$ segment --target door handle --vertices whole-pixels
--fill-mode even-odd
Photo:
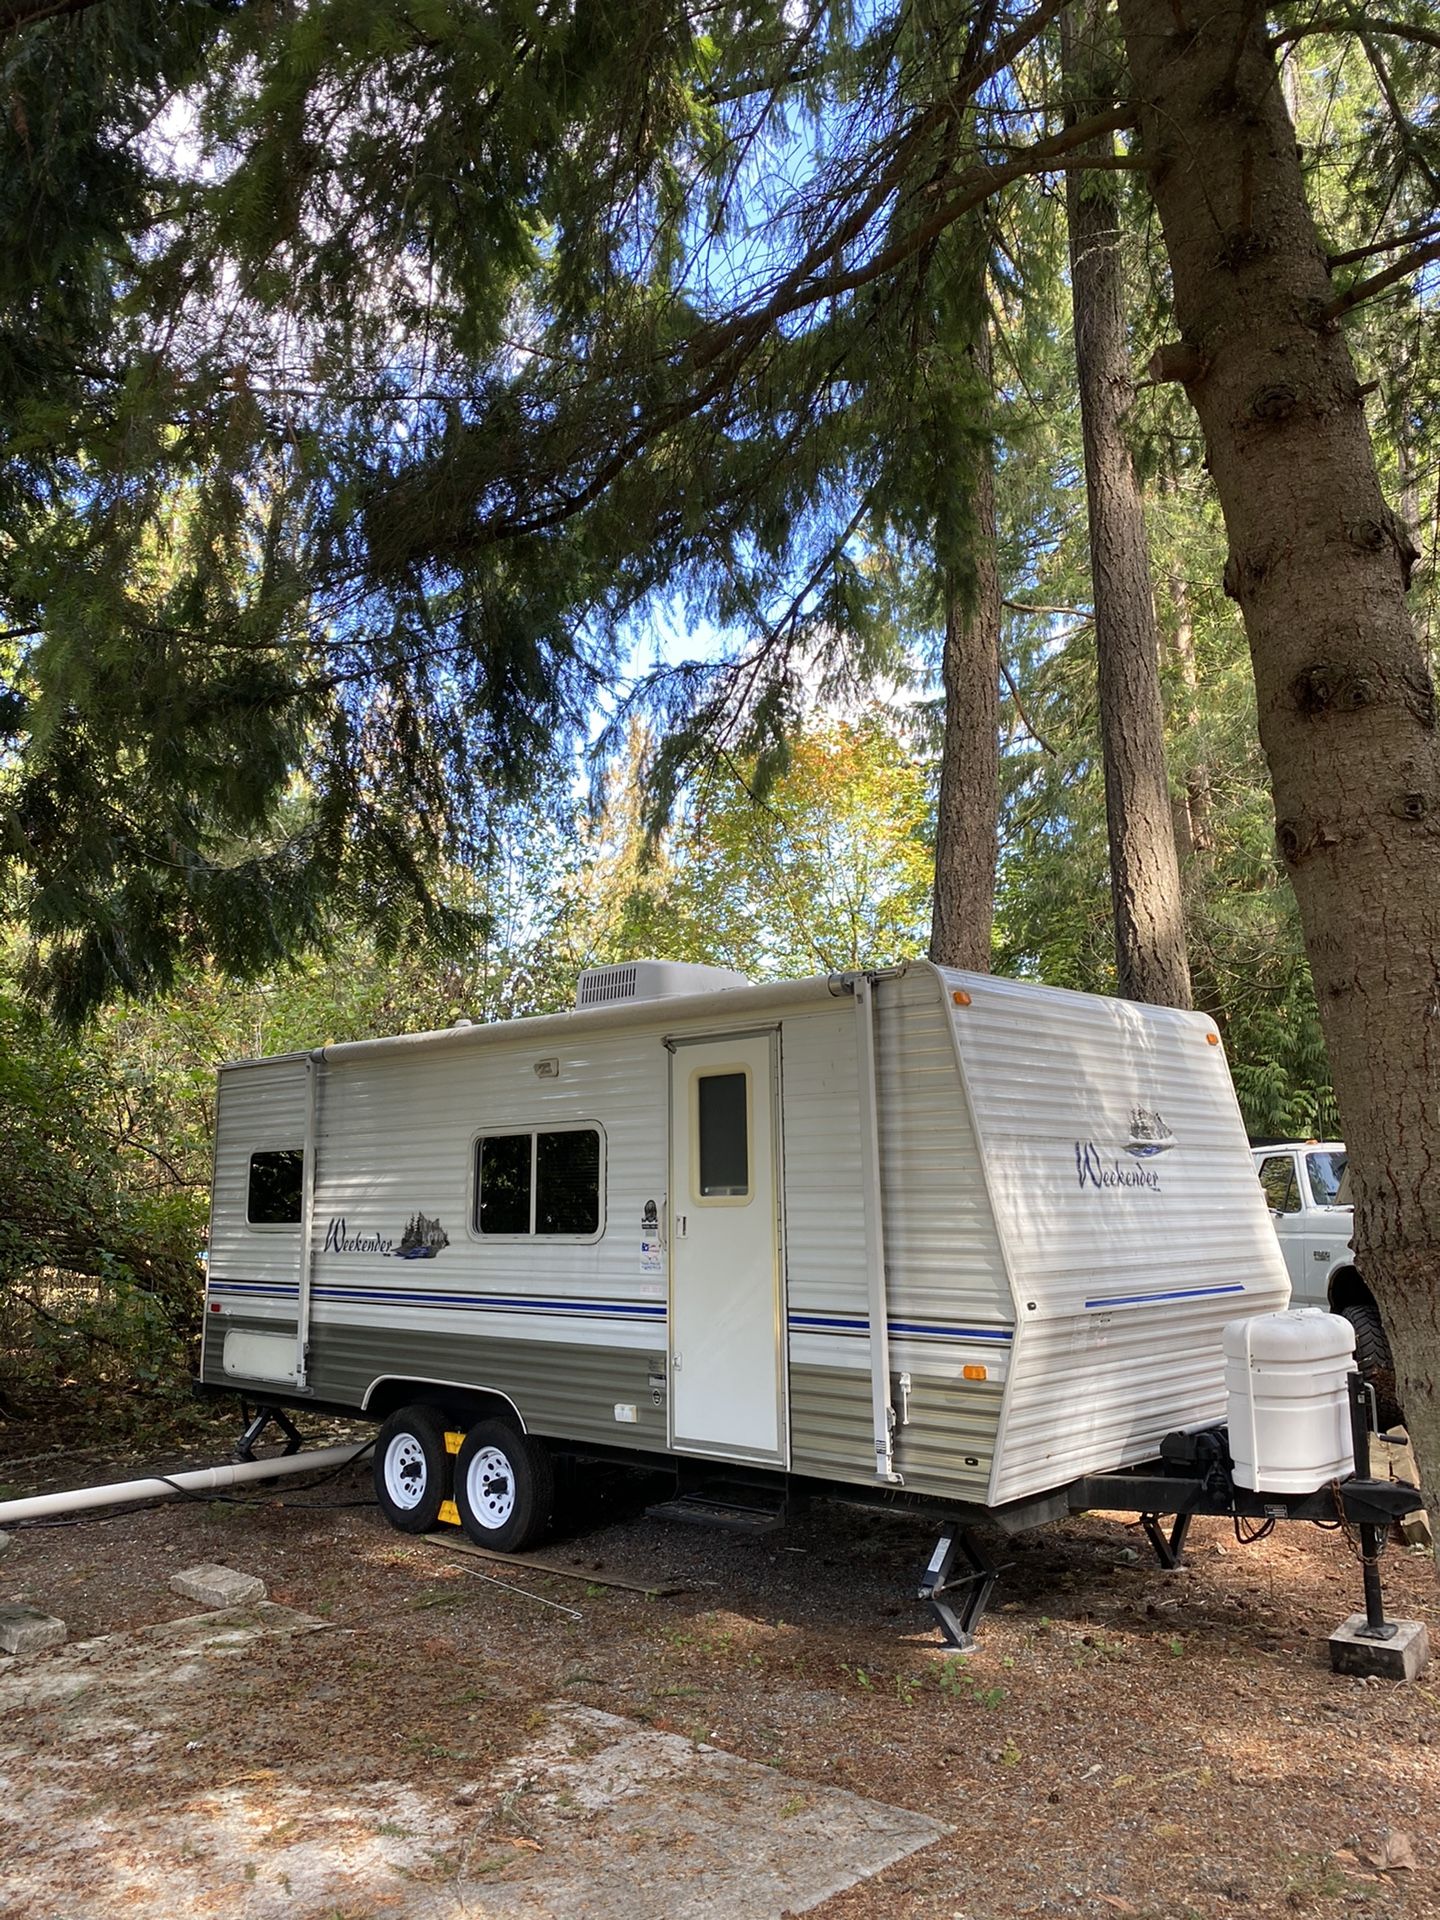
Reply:
[[[679,1213],[676,1217],[676,1230],[678,1238],[687,1238],[688,1216]]]

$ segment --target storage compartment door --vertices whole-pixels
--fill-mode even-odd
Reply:
[[[671,1286],[670,1309],[671,1445],[679,1451],[783,1463],[785,1456],[784,1381],[775,1112],[775,1037],[764,1034],[673,1043],[671,1086]]]

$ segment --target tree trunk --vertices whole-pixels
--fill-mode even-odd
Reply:
[[[1195,746],[1201,719],[1198,672],[1189,586],[1178,562],[1168,571],[1167,578],[1174,615],[1173,650],[1184,698],[1184,710],[1181,716],[1185,737],[1184,792],[1176,807],[1177,851],[1182,859],[1197,860],[1214,850],[1209,764]]]
[[[1225,581],[1242,608],[1254,666],[1261,737],[1272,777],[1279,850],[1295,886],[1353,1172],[1359,1259],[1390,1332],[1411,1432],[1434,1500],[1440,1469],[1440,1178],[1440,773],[1433,685],[1403,598],[1412,549],[1380,492],[1359,383],[1341,329],[1327,307],[1335,296],[1304,193],[1291,120],[1266,41],[1266,10],[1248,0],[1118,0],[1143,142],[1172,271],[1181,342],[1156,356],[1156,373],[1183,379],[1202,425],[1230,545]]]
[[[1076,361],[1082,415],[1113,912],[1119,991],[1130,999],[1187,1007],[1192,1003],[1183,906],[1166,763],[1158,646],[1143,503],[1124,430],[1133,400],[1125,327],[1120,223],[1110,174],[1070,170],[1066,180]],[[1088,0],[1078,19],[1060,18],[1067,93],[1082,115],[1097,86],[1108,0]]]
[[[944,730],[937,818],[935,880],[929,958],[944,965],[989,972],[998,838],[1000,633],[1002,616],[996,535],[993,457],[988,444],[978,458],[972,487],[974,590],[950,577],[946,583],[946,627],[942,661]],[[987,391],[991,375],[988,337],[982,331],[973,355]]]

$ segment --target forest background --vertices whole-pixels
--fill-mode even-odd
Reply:
[[[556,516],[576,537],[519,546],[477,574],[454,503],[497,484],[474,465],[464,395],[493,408],[555,330],[614,347],[612,445],[645,404],[627,389],[635,342],[672,323],[677,267],[721,293],[768,270],[801,153],[856,153],[875,73],[905,68],[904,35],[934,36],[941,14],[737,11],[723,56],[661,10],[594,9],[589,42],[564,49],[578,105],[558,147],[607,155],[542,223],[525,204],[523,136],[429,122],[412,62],[427,45],[515,85],[530,15],[453,6],[170,7],[118,4],[0,11],[9,100],[2,404],[8,430],[0,651],[5,942],[0,958],[0,1415],[42,1417],[55,1405],[143,1421],[181,1396],[198,1303],[215,1067],[225,1057],[569,1006],[580,967],[638,955],[714,961],[762,978],[895,963],[930,946],[948,634],[982,599],[980,471],[990,465],[998,636],[999,847],[989,963],[998,971],[1101,992],[1117,986],[1092,580],[1066,237],[1066,168],[1029,164],[922,294],[800,335],[779,326],[777,355],[832,353],[832,374],[770,364],[759,380],[807,394],[809,437],[766,434],[764,395],[726,415],[718,479],[692,442],[642,457],[614,515],[646,530],[629,550],[615,525]],[[1144,372],[1174,326],[1158,230],[1140,178],[1110,141],[1096,168],[1122,235],[1130,451],[1145,503],[1171,806],[1194,1000],[1220,1023],[1248,1126],[1259,1136],[1331,1135],[1339,1126],[1299,916],[1280,857],[1245,633],[1223,582],[1227,544],[1198,426],[1173,382]],[[1298,7],[1276,42],[1313,208],[1334,259],[1369,274],[1381,228],[1408,242],[1345,318],[1383,481],[1416,548],[1408,596],[1424,652],[1433,651],[1440,500],[1434,312],[1435,92],[1423,9],[1388,35]],[[1003,173],[1015,139],[1065,124],[1058,43],[1036,42],[988,103],[984,163]],[[466,178],[480,152],[510,152],[516,174],[463,245],[438,184]],[[345,162],[352,198],[339,215],[304,201]],[[1007,24],[984,8],[948,10],[981,40]],[[411,187],[390,177],[405,136],[422,140]],[[724,86],[741,72],[749,118],[726,119]],[[337,532],[343,505],[369,542],[364,562]],[[917,413],[914,368],[945,392]],[[251,34],[289,40],[269,64]],[[570,231],[589,216],[611,251]],[[344,323],[321,317],[342,286]]]

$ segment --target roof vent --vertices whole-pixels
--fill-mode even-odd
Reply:
[[[586,970],[578,976],[576,1004],[578,1010],[605,1005],[650,1001],[725,990],[750,985],[748,978],[737,971],[705,965],[646,959]]]

